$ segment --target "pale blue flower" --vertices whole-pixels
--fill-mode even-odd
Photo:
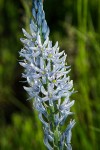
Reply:
[[[33,102],[34,107],[38,110],[39,114],[39,118],[43,124],[44,136],[44,142],[46,146],[49,150],[54,150],[52,149],[58,148],[58,150],[71,150],[71,137],[72,135],[71,130],[76,122],[74,120],[70,122],[68,126],[64,132],[62,131],[62,127],[66,121],[67,117],[73,114],[70,110],[74,103],[74,100],[70,101],[70,97],[74,92],[73,86],[73,82],[68,75],[70,71],[70,66],[66,66],[66,58],[67,56],[64,51],[60,52],[59,49],[58,42],[53,46],[51,41],[49,39],[49,29],[47,23],[45,19],[45,14],[43,10],[43,5],[42,0],[34,0],[33,3],[33,7],[32,11],[33,17],[30,24],[30,33],[26,33],[25,29],[22,29],[25,38],[21,38],[21,42],[24,44],[24,48],[19,52],[20,56],[24,58],[22,62],[20,62],[20,65],[24,67],[24,73],[22,74],[23,78],[25,78],[28,84],[28,88],[24,86],[24,89],[28,92],[29,96],[29,99],[34,99]]]

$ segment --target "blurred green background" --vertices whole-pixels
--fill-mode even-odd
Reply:
[[[72,140],[73,150],[100,150],[100,84],[100,0],[44,0],[44,9],[46,13],[46,18],[51,31],[50,37],[54,43],[58,40],[62,51],[64,48],[68,56],[67,61],[69,65],[71,65],[72,70],[70,74],[71,77],[74,81],[74,87],[78,92],[72,96],[76,101],[74,106],[71,110],[75,112],[74,118],[76,119],[76,125],[73,129],[73,135]],[[23,72],[23,68],[18,64],[20,58],[18,53],[21,49],[22,45],[19,39],[23,37],[21,27],[25,28],[29,31],[29,24],[31,16],[31,0],[0,0],[0,150],[45,150],[45,147],[43,143],[43,137],[42,126],[38,118],[37,112],[33,110],[32,101],[26,101],[27,97],[26,93],[23,89],[23,85],[26,84],[22,82],[21,73]]]

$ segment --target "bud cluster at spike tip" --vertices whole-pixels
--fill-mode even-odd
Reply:
[[[19,52],[20,56],[24,58],[20,63],[20,65],[24,67],[24,72],[22,75],[23,78],[25,78],[29,86],[23,88],[28,92],[29,96],[29,99],[34,99],[33,102],[34,107],[38,110],[39,114],[39,118],[43,124],[44,134],[44,142],[46,146],[49,150],[53,150],[54,148],[58,147],[58,150],[71,150],[72,148],[70,142],[71,144],[71,134],[72,136],[71,130],[75,124],[75,120],[71,120],[69,124],[64,132],[62,132],[61,128],[64,124],[67,118],[72,114],[74,113],[70,112],[70,107],[74,104],[74,100],[70,101],[70,96],[74,93],[73,86],[73,82],[68,75],[70,71],[70,66],[66,66],[66,56],[63,50],[61,53],[59,50],[58,42],[53,46],[51,41],[49,39],[49,29],[47,23],[45,19],[45,13],[44,13],[42,0],[33,0],[33,6],[32,10],[33,18],[31,21],[30,26],[30,33],[26,33],[25,29],[22,29],[25,38],[21,38],[21,42],[24,44],[24,48]]]
[[[43,9],[43,4],[42,0],[33,0],[33,4],[32,13],[34,18],[34,22],[32,21],[30,25],[33,30],[35,26],[36,31],[35,29],[36,34],[37,33],[42,34],[42,35],[44,39],[45,40],[49,35],[49,31],[50,33],[49,28],[47,25],[47,23],[45,19],[45,13]]]

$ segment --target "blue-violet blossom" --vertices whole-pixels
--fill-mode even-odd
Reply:
[[[70,96],[74,93],[73,86],[73,82],[68,75],[70,71],[70,66],[67,66],[66,61],[66,55],[63,50],[61,53],[59,50],[58,42],[53,46],[52,47],[52,43],[49,39],[49,28],[45,19],[45,14],[43,8],[43,4],[42,0],[33,0],[33,5],[32,12],[33,18],[30,23],[30,34],[25,31],[25,29],[22,29],[25,38],[21,38],[21,42],[24,44],[24,48],[19,52],[20,56],[24,58],[19,64],[25,68],[24,74],[23,72],[22,77],[25,78],[29,86],[30,87],[24,87],[24,89],[28,92],[29,96],[29,99],[33,99],[33,103],[34,107],[38,110],[39,114],[39,118],[43,124],[44,136],[44,142],[48,150],[71,150],[72,148],[70,142],[71,144],[71,130],[75,124],[75,120],[70,120],[70,122],[65,131],[62,130],[62,126],[63,126],[67,117],[73,113],[71,112],[70,111],[70,107],[74,104],[74,100],[70,101]]]

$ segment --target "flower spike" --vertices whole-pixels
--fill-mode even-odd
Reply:
[[[70,101],[70,97],[74,92],[73,86],[73,82],[68,75],[70,71],[70,66],[66,65],[66,56],[64,52],[65,51],[59,52],[59,49],[58,42],[53,46],[51,41],[49,39],[49,33],[50,31],[45,18],[45,14],[43,8],[43,4],[42,0],[33,0],[33,6],[32,11],[33,19],[31,20],[30,27],[30,33],[26,33],[25,29],[22,29],[25,38],[21,38],[21,42],[24,44],[24,48],[19,52],[20,56],[24,58],[20,63],[20,65],[24,67],[24,72],[22,75],[26,80],[29,86],[23,88],[28,92],[29,96],[29,99],[33,99],[33,104],[35,108],[39,113],[39,118],[43,125],[44,135],[44,143],[48,150],[56,150],[54,149],[61,150],[70,150],[72,149],[71,144],[71,137],[72,135],[71,130],[75,124],[75,120],[71,121],[70,122],[65,131],[62,130],[62,126],[63,126],[67,118],[72,114],[73,114],[70,110],[70,109],[74,104],[74,100]]]

